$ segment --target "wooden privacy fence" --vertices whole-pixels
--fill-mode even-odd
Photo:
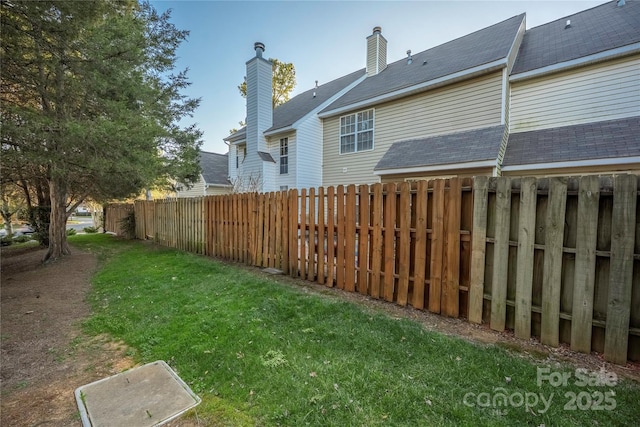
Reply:
[[[136,238],[141,239],[154,239],[158,244],[200,254],[204,254],[206,240],[204,210],[204,202],[202,197],[192,198],[168,199],[152,201],[135,201],[136,227]]]
[[[466,295],[469,279],[471,210],[472,204],[471,181],[452,180],[427,182],[334,187],[264,194],[241,194],[205,198],[205,206],[208,235],[206,254],[265,267],[277,268],[290,275],[397,303],[457,317],[461,310],[466,313]]]
[[[474,183],[474,202],[469,320],[478,323],[485,321],[495,330],[513,329],[517,337],[527,339],[533,334],[540,337],[542,343],[556,347],[561,342],[570,343],[572,349],[584,352],[596,351],[603,352],[607,360],[617,363],[640,359],[640,206],[638,202],[638,175],[619,175],[614,177],[585,176],[580,178],[518,179],[476,177]]]
[[[252,193],[135,203],[137,238],[151,238],[164,245],[257,266],[276,268],[291,276],[452,317],[466,317],[470,322],[487,323],[494,330],[513,329],[519,338],[539,337],[543,343],[554,346],[564,341],[577,351],[602,351],[608,360],[619,363],[640,358],[640,210],[637,175],[623,175],[612,177],[521,179],[483,177],[367,185],[354,185],[262,194]]]
[[[106,211],[106,214],[104,218],[104,231],[112,232],[119,236],[127,234],[122,225],[122,221],[134,210],[134,204],[109,204],[105,207]]]

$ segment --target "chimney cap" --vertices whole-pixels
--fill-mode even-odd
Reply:
[[[375,33],[381,34],[382,29],[381,28],[380,26],[377,26],[373,28],[373,34],[377,34]]]
[[[264,43],[260,42],[255,42],[254,44],[254,48],[256,51],[258,57],[262,57],[262,53],[265,51],[265,47]]]

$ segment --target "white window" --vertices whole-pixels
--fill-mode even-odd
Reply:
[[[340,154],[364,151],[373,149],[374,115],[374,110],[372,109],[341,117],[340,120]]]
[[[236,146],[236,168],[239,168],[239,164],[245,160],[246,156],[246,145],[242,145],[240,146]]]
[[[283,138],[281,139],[280,140],[280,174],[288,174],[288,138]]]

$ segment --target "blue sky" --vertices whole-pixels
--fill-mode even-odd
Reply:
[[[499,1],[326,1],[150,1],[158,11],[172,9],[172,21],[178,28],[190,31],[190,37],[178,50],[178,69],[189,68],[189,78],[192,84],[186,92],[189,96],[202,98],[201,104],[194,117],[186,120],[184,124],[196,123],[204,133],[202,150],[223,153],[228,151],[223,139],[245,116],[245,101],[238,92],[237,85],[243,81],[246,61],[254,56],[253,42],[260,41],[266,45],[265,56],[293,63],[296,69],[297,85],[291,96],[314,87],[316,79],[322,84],[365,67],[365,40],[375,26],[382,26],[382,33],[388,42],[388,63],[405,58],[407,49],[417,53],[525,12],[528,29],[604,3],[604,1],[521,1],[515,0]]]

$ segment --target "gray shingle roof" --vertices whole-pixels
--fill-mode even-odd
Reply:
[[[526,132],[510,134],[503,163],[503,166],[508,166],[545,163],[640,156],[640,117],[626,118]]]
[[[525,15],[521,14],[491,26],[433,48],[412,55],[413,61],[409,65],[406,58],[387,65],[386,69],[376,75],[368,77],[361,83],[323,110],[323,112],[329,111],[432,80],[505,58],[509,53]],[[426,65],[422,64],[427,61]]]
[[[289,100],[289,101],[275,108],[273,114],[273,126],[267,130],[267,132],[288,127],[292,125],[311,111],[318,107],[339,92],[354,82],[365,74],[365,68],[357,71],[302,93]],[[315,91],[316,96],[313,95]]]
[[[200,151],[200,157],[199,162],[202,170],[202,174],[206,184],[226,185],[230,185],[228,178],[228,158],[226,154],[222,154]]]
[[[424,138],[400,141],[393,144],[374,168],[376,170],[432,166],[446,164],[463,163],[497,159],[504,131],[504,125],[496,126]]]
[[[226,141],[231,142],[233,142],[238,141],[244,139],[246,139],[246,126],[245,126],[240,129],[234,133],[223,139]]]
[[[275,108],[273,112],[273,125],[266,132],[273,131],[291,126],[297,121],[313,110],[344,89],[361,77],[365,75],[365,69],[359,70],[309,90],[297,95],[285,103]],[[233,142],[246,138],[246,127],[243,127],[233,134],[224,139]],[[313,95],[315,91],[316,96]]]
[[[601,5],[528,30],[523,39],[512,74],[516,74],[575,59],[635,43],[640,42],[640,1],[634,1],[628,0],[624,6],[618,7],[615,0]],[[565,29],[566,20],[570,20],[570,27]]]
[[[276,163],[270,153],[261,151],[258,151],[257,153],[261,160],[267,162]]]

